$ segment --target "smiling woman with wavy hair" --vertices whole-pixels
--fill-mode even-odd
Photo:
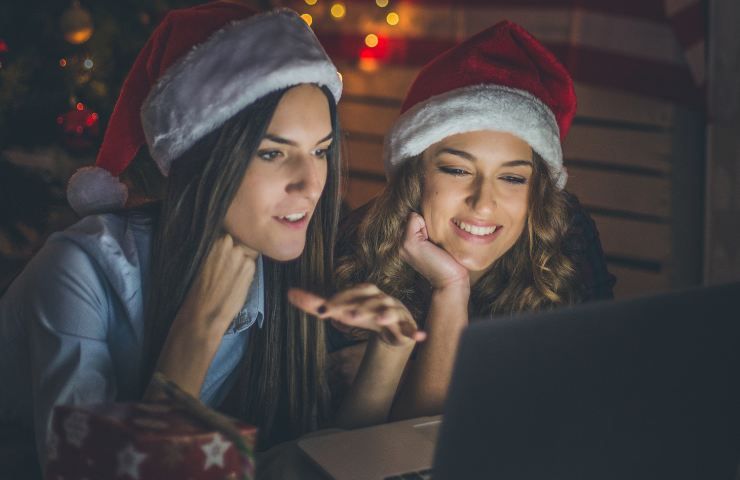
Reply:
[[[576,102],[572,80],[563,66],[534,38],[519,26],[505,20],[439,56],[423,68],[408,92],[399,117],[385,139],[384,158],[389,184],[373,202],[350,215],[341,225],[336,276],[340,287],[368,281],[405,303],[428,337],[419,347],[398,390],[392,412],[397,418],[441,413],[460,333],[472,317],[492,318],[612,296],[613,278],[607,271],[594,223],[583,211],[576,198],[563,190],[567,179],[560,147],[575,114]]]
[[[513,247],[492,264],[476,283],[470,286],[470,314],[480,316],[540,309],[576,302],[585,295],[579,282],[573,261],[566,252],[564,243],[577,200],[572,196],[555,188],[541,159],[534,154],[534,171],[529,190],[529,201],[525,230]],[[366,281],[376,284],[387,293],[403,301],[423,324],[432,286],[415,270],[400,258],[408,216],[412,213],[419,213],[424,179],[422,156],[417,156],[401,165],[377,199],[349,215],[343,222],[339,242],[340,250],[336,272],[338,285],[344,286]]]

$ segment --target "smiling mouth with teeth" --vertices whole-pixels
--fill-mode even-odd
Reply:
[[[453,223],[457,226],[462,230],[473,235],[480,236],[486,236],[491,235],[500,227],[494,226],[488,226],[486,227],[471,225],[453,218]]]
[[[306,212],[302,212],[300,213],[296,213],[283,216],[279,217],[289,222],[296,222],[301,220],[306,217]]]

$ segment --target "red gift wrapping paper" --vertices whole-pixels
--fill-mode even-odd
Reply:
[[[243,454],[227,436],[208,427],[184,411],[169,404],[115,403],[90,406],[57,406],[54,411],[52,428],[47,447],[46,480],[94,480],[110,479],[157,480],[168,479],[199,480],[254,479],[254,449],[257,431],[256,427],[233,420],[234,425],[240,433],[247,449]]]

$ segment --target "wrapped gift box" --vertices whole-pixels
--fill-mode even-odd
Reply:
[[[256,439],[256,428],[221,416],[221,421],[229,421],[230,434],[210,427],[202,419],[173,405],[164,403],[117,403],[91,406],[59,406],[55,408],[47,451],[46,480],[133,479],[137,480],[164,479],[219,480],[254,479],[254,461],[253,450]],[[233,438],[237,431],[239,439]]]

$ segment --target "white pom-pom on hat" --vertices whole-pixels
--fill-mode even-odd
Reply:
[[[118,210],[124,207],[128,196],[128,189],[119,179],[103,168],[93,166],[80,168],[70,179],[67,186],[67,198],[69,203],[78,215],[82,216],[91,214]]]

